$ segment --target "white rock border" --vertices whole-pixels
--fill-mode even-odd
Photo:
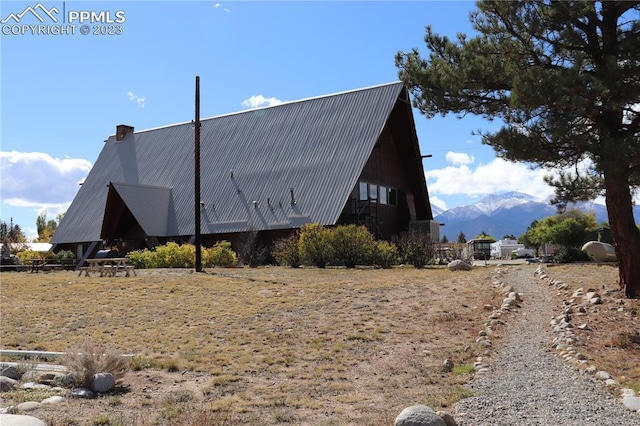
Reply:
[[[633,389],[623,388],[608,372],[600,370],[594,365],[589,363],[586,356],[578,351],[575,345],[579,340],[578,336],[574,333],[573,318],[585,315],[589,306],[603,303],[601,296],[595,291],[586,291],[582,288],[575,290],[570,299],[564,301],[564,307],[561,313],[552,319],[550,323],[553,333],[557,335],[553,340],[552,347],[559,356],[573,368],[591,375],[600,380],[608,387],[618,387],[621,395],[620,402],[627,408],[640,414],[640,398]],[[547,273],[544,265],[539,265],[533,273],[538,279],[559,290],[567,290],[569,285],[561,281],[552,279]],[[588,330],[588,324],[582,323],[576,327],[583,330]],[[577,302],[582,299],[582,303]]]
[[[515,309],[519,308],[522,301],[521,294],[515,292],[512,286],[501,281],[500,277],[506,272],[502,267],[499,263],[492,273],[493,279],[492,285],[496,291],[502,294],[504,298],[500,307],[496,309],[490,305],[483,306],[487,310],[493,311],[484,324],[484,328],[478,332],[476,343],[482,347],[487,349],[490,355],[492,345],[491,336],[495,334],[494,327],[501,325],[505,325],[505,323],[501,318]],[[490,356],[485,354],[477,357],[474,363],[474,369],[477,374],[481,374],[489,371],[489,365],[488,361]]]

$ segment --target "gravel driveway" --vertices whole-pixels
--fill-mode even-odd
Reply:
[[[532,275],[516,266],[503,268],[507,271],[500,279],[522,295],[523,301],[520,308],[508,314],[500,347],[492,358],[489,371],[477,374],[470,387],[476,396],[462,400],[454,408],[454,416],[459,426],[472,425],[541,425],[586,426],[590,425],[629,426],[640,426],[640,414],[630,411],[618,400],[607,394],[602,381],[572,369],[553,353],[551,347],[554,336],[549,323],[552,318],[560,312],[561,308],[553,290]]]

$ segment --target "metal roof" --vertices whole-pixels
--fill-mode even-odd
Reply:
[[[313,222],[330,225],[336,222],[370,155],[403,88],[402,82],[388,84],[235,113],[201,120],[201,168],[202,234],[290,228]],[[148,235],[161,236],[194,235],[194,131],[191,122],[136,132],[117,142],[115,136],[109,137],[93,167],[60,224],[52,240],[54,244],[100,240],[109,184],[113,185]]]
[[[144,231],[146,235],[152,236],[167,235],[176,235],[177,229],[174,221],[169,221],[169,216],[171,201],[171,188],[142,185],[135,185],[119,183],[113,183],[113,187],[131,212]]]

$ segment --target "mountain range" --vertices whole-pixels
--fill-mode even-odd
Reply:
[[[500,240],[506,235],[513,235],[517,238],[524,233],[533,221],[557,214],[556,207],[550,204],[549,199],[541,201],[533,196],[518,192],[508,192],[503,194],[486,196],[473,205],[463,206],[444,211],[432,205],[434,221],[444,224],[440,229],[440,238],[446,235],[448,241],[456,241],[461,231],[468,240],[483,232]],[[605,205],[590,202],[582,202],[569,206],[569,208],[576,208],[585,212],[594,212],[598,223],[608,222],[608,217]],[[640,206],[634,206],[635,217],[640,219]]]

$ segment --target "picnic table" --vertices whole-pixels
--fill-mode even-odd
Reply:
[[[30,272],[33,273],[37,273],[41,270],[45,271],[44,270],[44,268],[47,263],[47,259],[41,258],[35,258],[33,259],[29,259],[30,265]]]
[[[135,268],[130,262],[130,258],[96,258],[94,259],[86,259],[87,265],[80,268],[79,277],[84,272],[85,276],[89,277],[93,274],[100,274],[101,277],[106,276],[115,277],[119,271],[125,272],[125,276],[129,277],[132,272],[134,276],[136,275]]]

